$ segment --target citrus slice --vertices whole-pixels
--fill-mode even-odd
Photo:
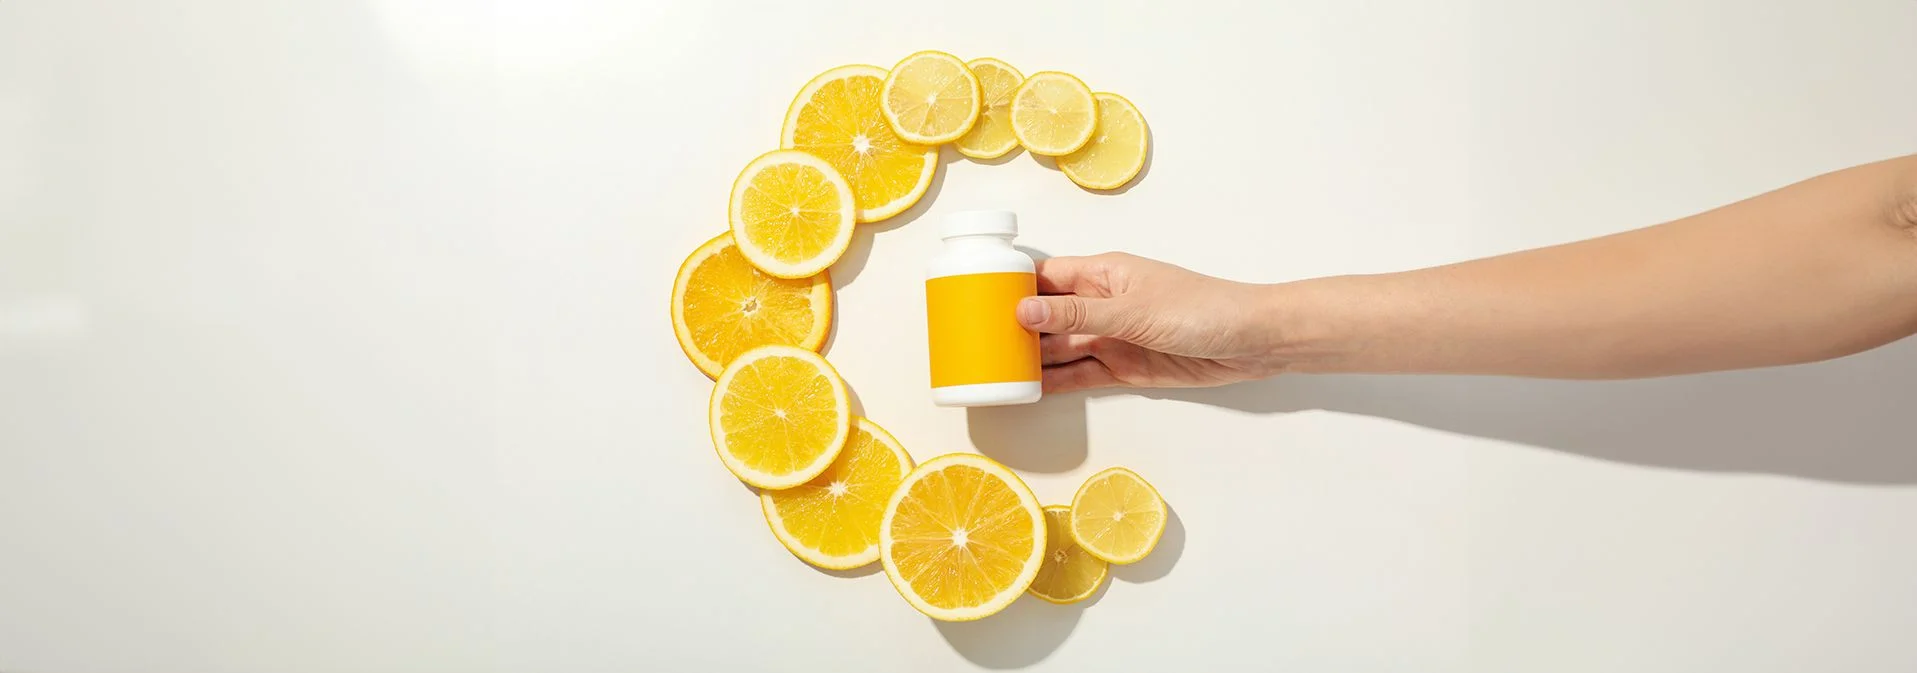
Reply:
[[[1143,116],[1130,101],[1115,93],[1095,93],[1098,119],[1093,139],[1082,148],[1057,160],[1058,168],[1073,182],[1088,189],[1101,190],[1115,189],[1132,180],[1144,166],[1148,150],[1148,131]]]
[[[673,325],[680,347],[699,370],[715,379],[735,356],[757,346],[780,343],[818,352],[828,335],[833,317],[833,294],[828,272],[802,279],[782,279],[761,272],[741,254],[728,231],[701,245],[682,263],[674,282],[671,304]]]
[[[964,62],[948,53],[933,51],[921,51],[908,56],[893,67],[884,81],[880,99],[882,113],[892,131],[907,142],[934,145],[953,141],[969,132],[978,120],[981,104],[980,82]]]
[[[908,143],[892,131],[881,110],[880,97],[887,71],[870,65],[847,65],[824,72],[807,83],[790,104],[782,129],[781,147],[802,150],[826,160],[843,175],[850,184],[857,203],[859,222],[874,222],[894,216],[915,204],[926,192],[938,167],[938,149],[932,146]]]
[[[825,471],[804,484],[788,489],[762,491],[761,504],[767,521],[778,540],[795,555],[810,564],[827,569],[849,569],[870,564],[879,558],[879,532],[885,504],[913,466],[910,456],[893,436],[867,419],[857,417],[844,448]]]
[[[1024,79],[1023,75],[1010,65],[996,59],[980,58],[966,63],[981,85],[981,107],[978,121],[969,132],[954,141],[954,146],[961,155],[976,159],[993,159],[1004,155],[1018,146],[1018,139],[1013,133],[1010,118],[1010,108],[1013,95]]]
[[[818,157],[796,150],[776,150],[757,157],[744,168],[733,184],[729,210],[730,228],[740,251],[756,268],[779,278],[802,278],[822,273],[847,250],[856,222],[856,205],[849,185],[838,171]]]
[[[774,345],[758,347],[737,357],[716,380],[709,407],[709,424],[715,447],[724,465],[745,483],[762,488],[781,489],[800,485],[823,473],[844,447],[851,423],[849,391],[837,372],[818,354],[793,346]]]
[[[880,558],[887,577],[905,600],[921,613],[940,621],[971,621],[998,613],[1028,588],[1043,562],[1046,534],[1044,515],[1029,488],[1009,468],[977,454],[949,454],[929,460],[911,472],[889,500],[880,529]]]
[[[1142,559],[1155,547],[1165,528],[1167,516],[1164,503],[1154,488],[1135,473],[1122,467],[1114,467],[1092,475],[1081,486],[1075,495],[1071,507],[1071,535],[1080,547],[1092,555],[1113,564],[1128,564]]]
[[[1045,558],[1028,591],[1043,600],[1059,604],[1075,603],[1091,596],[1108,577],[1109,563],[1091,555],[1077,545],[1070,532],[1071,510],[1068,506],[1052,505],[1043,509],[1046,518],[1047,536]]]
[[[1034,154],[1048,156],[1062,156],[1082,148],[1092,137],[1097,121],[1096,104],[1092,91],[1077,77],[1059,72],[1046,71],[1032,74],[1015,90],[1011,104],[1010,117],[1014,134],[1021,145]]]

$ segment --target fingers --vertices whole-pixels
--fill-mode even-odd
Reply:
[[[1036,262],[1038,292],[1042,294],[1072,294],[1095,297],[1110,297],[1109,270],[1112,263],[1125,257],[1109,253],[1090,257],[1054,257]]]
[[[1072,295],[1027,297],[1018,304],[1016,314],[1021,325],[1039,333],[1120,336],[1133,331],[1132,314],[1123,311],[1120,299],[1090,298]]]
[[[1045,334],[1040,337],[1041,364],[1047,366],[1062,364],[1092,356],[1093,342],[1105,338],[1089,335],[1063,334]]]
[[[1094,358],[1085,358],[1061,365],[1045,367],[1042,373],[1042,387],[1046,394],[1062,393],[1122,385],[1104,363]]]

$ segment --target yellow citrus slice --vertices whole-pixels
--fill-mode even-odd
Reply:
[[[1096,103],[1092,91],[1077,77],[1059,72],[1046,71],[1032,74],[1015,90],[1011,104],[1010,118],[1014,134],[1021,145],[1034,154],[1048,156],[1063,156],[1078,150],[1091,139],[1097,122]]]
[[[835,168],[816,156],[796,150],[776,150],[757,157],[744,168],[734,182],[729,207],[730,228],[740,251],[756,268],[779,278],[803,278],[822,273],[846,251],[856,224],[856,206],[849,184]]]
[[[880,95],[888,72],[870,65],[847,65],[824,72],[807,83],[790,104],[782,129],[782,148],[803,150],[826,160],[842,174],[850,184],[857,203],[859,222],[873,222],[889,218],[911,207],[926,193],[938,167],[938,147],[905,142],[891,129],[881,110]]]
[[[778,489],[794,487],[813,479],[827,468],[845,446],[851,423],[849,391],[835,369],[815,352],[791,346],[771,345],[756,348],[735,358],[716,380],[709,407],[709,421],[713,442],[724,465],[740,479],[759,488]]]
[[[1093,139],[1082,148],[1057,160],[1058,168],[1073,182],[1088,189],[1101,190],[1115,189],[1132,180],[1144,166],[1148,150],[1148,132],[1143,116],[1130,101],[1115,93],[1095,93],[1098,120]]]
[[[789,489],[764,491],[761,495],[762,510],[775,536],[789,551],[810,564],[827,569],[849,569],[870,564],[879,558],[879,529],[887,501],[914,465],[909,455],[894,437],[868,419],[856,418],[845,447],[825,471],[804,484]]]
[[[1126,564],[1138,561],[1150,553],[1162,536],[1167,518],[1165,505],[1155,489],[1135,473],[1122,467],[1114,467],[1092,475],[1081,486],[1075,495],[1071,507],[1071,535],[1080,547],[1092,555],[1113,564]]]
[[[771,344],[790,345],[817,352],[823,345],[832,324],[833,296],[829,272],[802,279],[782,279],[761,272],[741,254],[728,231],[701,245],[681,264],[674,282],[671,304],[673,327],[681,348],[697,368],[709,377],[716,378],[734,357],[754,347]]]
[[[1049,602],[1064,604],[1078,602],[1091,596],[1107,578],[1109,567],[1107,562],[1088,553],[1077,545],[1070,533],[1071,510],[1068,506],[1052,505],[1044,508],[1047,530],[1046,552],[1043,563],[1028,590],[1034,595]]]
[[[911,472],[889,500],[880,529],[880,558],[887,577],[905,600],[921,613],[941,621],[972,621],[999,612],[1028,588],[1044,560],[1046,532],[1044,514],[1030,490],[1013,472],[991,459],[974,454],[949,454],[929,460]]]
[[[954,146],[961,155],[976,159],[993,159],[1004,155],[1018,146],[1018,140],[1011,129],[1010,112],[1013,94],[1024,79],[1023,75],[1011,65],[993,58],[980,58],[966,63],[979,82],[981,89],[981,107],[978,121],[969,132],[954,141]]]
[[[882,113],[891,129],[906,142],[934,145],[953,141],[969,132],[978,120],[981,104],[980,81],[958,57],[939,51],[921,51],[908,56],[893,67],[884,81],[880,97]]]

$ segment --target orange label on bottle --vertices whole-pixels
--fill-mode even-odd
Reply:
[[[1034,273],[977,273],[926,280],[926,293],[931,381],[933,387],[977,384],[1038,381],[1041,377],[1038,335],[1018,324],[1015,313],[1019,300],[1037,294]]]

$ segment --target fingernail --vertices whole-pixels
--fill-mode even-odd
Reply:
[[[1026,326],[1036,326],[1042,324],[1049,315],[1049,309],[1046,303],[1036,298],[1024,298],[1017,306],[1016,311],[1017,319]]]

